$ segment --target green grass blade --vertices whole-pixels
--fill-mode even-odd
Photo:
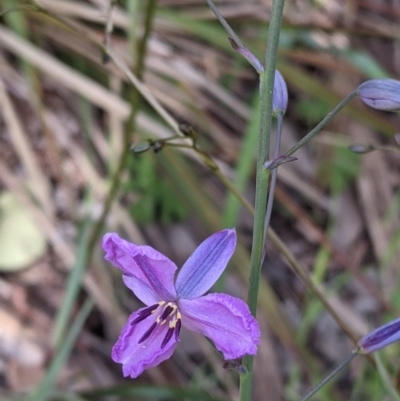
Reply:
[[[55,356],[50,365],[44,378],[36,390],[30,395],[25,398],[26,401],[46,401],[50,399],[56,386],[56,380],[61,369],[67,360],[71,352],[77,338],[80,333],[85,322],[94,305],[93,301],[91,299],[87,299],[84,304],[72,325],[71,328],[60,347],[55,353]]]
[[[61,342],[63,336],[68,326],[73,306],[81,286],[82,281],[86,268],[86,257],[91,225],[88,221],[84,226],[78,239],[78,249],[75,264],[68,278],[67,287],[62,305],[56,317],[51,340],[53,347],[58,348]]]

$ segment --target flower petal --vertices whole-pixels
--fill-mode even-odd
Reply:
[[[135,294],[137,298],[145,304],[149,306],[155,304],[161,300],[160,298],[154,291],[151,287],[141,280],[134,276],[123,275],[122,278],[125,285]]]
[[[359,352],[363,354],[368,354],[383,348],[397,341],[400,341],[400,317],[374,330],[365,336],[361,338],[358,342]]]
[[[173,336],[166,345],[162,349],[161,345],[168,331],[168,324],[158,325],[147,339],[139,344],[139,341],[154,323],[157,316],[153,315],[138,323],[132,325],[132,321],[139,316],[139,312],[148,308],[142,308],[131,315],[127,323],[122,330],[120,336],[112,350],[112,359],[116,362],[122,364],[124,377],[130,376],[132,378],[136,378],[146,369],[156,366],[165,360],[171,357],[175,348],[176,340]]]
[[[175,285],[177,294],[179,298],[188,299],[194,299],[204,294],[216,281],[220,276],[225,268],[235,249],[236,243],[236,234],[235,229],[226,229],[214,234],[201,243],[189,258],[179,272]]]
[[[121,238],[115,233],[108,233],[103,238],[103,248],[106,253],[105,259],[109,261],[115,266],[123,271],[124,275],[133,277],[142,281],[157,295],[158,301],[163,300],[167,301],[176,299],[176,293],[173,281],[175,272],[177,268],[175,264],[161,253],[149,246],[139,246],[131,243]],[[133,289],[136,287],[132,284],[129,288]]]
[[[235,359],[247,354],[255,355],[257,350],[257,346],[260,342],[260,331],[258,323],[252,315],[246,303],[239,299],[225,294],[212,293],[197,299],[191,300],[182,299],[178,301],[178,306],[182,316],[182,325],[193,331],[197,332],[210,338],[214,343],[217,349],[223,353],[225,359]]]

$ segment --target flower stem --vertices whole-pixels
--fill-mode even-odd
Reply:
[[[262,264],[264,260],[266,255],[266,240],[269,226],[271,218],[272,210],[274,199],[274,195],[277,177],[277,172],[278,168],[277,167],[272,170],[271,176],[271,180],[269,189],[268,194],[267,206],[264,225],[264,247],[263,249]],[[281,112],[277,116],[277,132],[275,148],[274,154],[273,158],[275,159],[279,156],[281,140],[283,116]]]
[[[284,0],[274,0],[273,4],[269,29],[268,34],[268,44],[265,56],[264,67],[264,71],[260,75],[260,115],[258,145],[256,183],[255,208],[252,248],[249,283],[248,300],[249,308],[253,315],[256,315],[262,254],[263,253],[265,212],[268,182],[269,172],[263,167],[264,163],[269,157],[271,128],[272,124],[272,100],[278,44],[279,44],[280,27],[283,13]],[[243,364],[248,373],[240,376],[240,401],[251,401],[253,371],[252,373],[253,357],[246,355],[243,359]]]
[[[314,394],[336,375],[345,367],[358,355],[356,351],[353,351],[344,361],[337,366],[321,381],[306,394],[300,401],[306,401],[310,399]]]
[[[327,115],[322,121],[296,144],[292,148],[287,151],[285,155],[289,156],[296,152],[299,148],[306,144],[330,122],[334,116],[350,102],[357,94],[357,90],[352,92],[344,99],[329,113]]]
[[[238,47],[244,48],[245,47],[243,43],[242,43],[240,39],[233,30],[219,11],[217,7],[215,5],[212,0],[206,0],[206,1],[208,5],[214,13],[221,24],[226,31],[234,41]]]

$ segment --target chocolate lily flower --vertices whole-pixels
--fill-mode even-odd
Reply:
[[[176,265],[164,255],[149,246],[139,246],[126,241],[114,233],[107,233],[103,239],[103,248],[106,253],[105,258],[122,271],[124,284],[147,306],[131,314],[127,323],[123,328],[119,338],[112,351],[112,360],[122,364],[124,376],[137,377],[147,368],[153,367],[170,358],[179,339],[181,326],[206,336],[212,340],[225,359],[235,359],[247,354],[255,355],[259,342],[260,332],[258,324],[244,301],[226,294],[214,293],[204,295],[221,275],[233,253],[236,245],[236,234],[234,229],[228,229],[213,234],[198,247],[180,270],[174,283],[174,276],[177,269]]]

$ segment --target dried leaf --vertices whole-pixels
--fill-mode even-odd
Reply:
[[[9,192],[5,192],[0,195],[0,271],[7,271],[11,272],[26,268],[44,253],[46,246],[45,238],[35,224],[28,211],[21,206],[13,195]]]

